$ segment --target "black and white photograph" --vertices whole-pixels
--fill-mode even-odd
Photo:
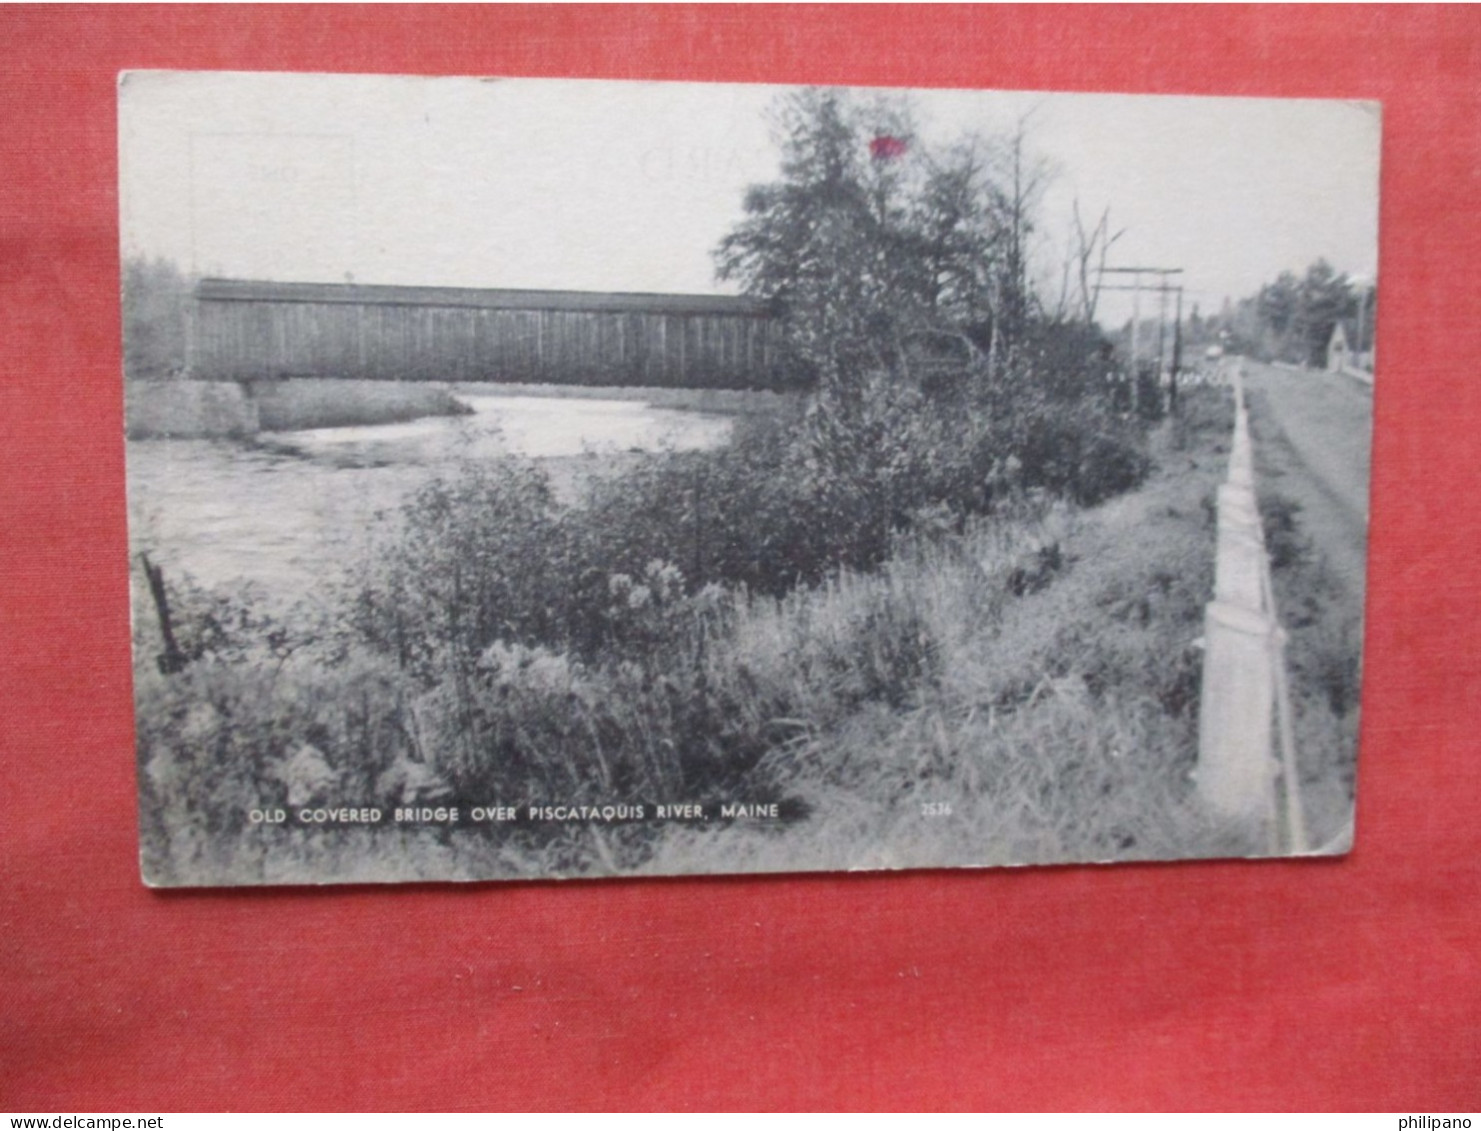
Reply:
[[[1350,101],[526,79],[138,71],[118,79],[123,351],[141,868],[149,886],[516,880],[1341,855],[1354,841],[1377,292],[1380,105]]]

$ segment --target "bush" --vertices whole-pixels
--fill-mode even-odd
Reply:
[[[148,876],[167,883],[177,869],[192,875],[230,863],[238,880],[241,866],[259,862],[249,816],[253,809],[307,805],[317,801],[374,802],[391,792],[387,774],[414,758],[414,744],[406,725],[406,686],[394,666],[361,650],[330,668],[310,654],[275,659],[239,646],[230,657],[207,655],[167,678],[141,665],[136,669],[137,731],[141,801],[141,843]]]
[[[1274,490],[1266,490],[1259,493],[1258,504],[1264,539],[1272,570],[1284,570],[1299,565],[1308,559],[1312,551],[1311,545],[1298,520],[1302,507],[1296,501]]]
[[[457,476],[429,484],[402,509],[401,526],[362,575],[355,598],[357,630],[363,639],[429,681],[454,661],[466,671],[494,641],[571,652],[586,663],[617,659],[646,663],[689,635],[691,614],[683,601],[712,585],[775,598],[844,570],[872,570],[887,558],[903,533],[960,531],[969,520],[1030,489],[1090,505],[1138,484],[1150,467],[1138,427],[1114,417],[1093,398],[1055,399],[1026,380],[983,392],[970,373],[935,396],[875,377],[849,395],[819,397],[801,422],[769,417],[739,423],[731,445],[716,451],[654,454],[620,475],[594,478],[577,504],[558,507],[545,474],[536,464],[514,460],[466,468]]]
[[[153,859],[178,863],[253,840],[242,829],[248,807],[305,803],[318,797],[563,804],[764,794],[781,789],[780,766],[824,730],[917,710],[953,678],[947,657],[961,626],[999,620],[1006,601],[1054,590],[1071,566],[1057,538],[1020,539],[989,576],[961,554],[982,521],[1013,531],[1036,526],[1053,496],[1090,504],[1135,485],[1149,468],[1140,426],[1115,417],[1079,379],[1038,382],[1027,369],[994,384],[967,365],[933,379],[933,393],[874,376],[850,391],[817,398],[804,418],[761,417],[738,422],[731,444],[717,451],[656,453],[609,477],[593,476],[576,502],[560,504],[541,465],[513,458],[466,466],[421,488],[388,522],[341,597],[339,609],[292,627],[253,613],[252,604],[197,592],[178,596],[186,671],[170,680],[151,672],[141,685],[140,740]],[[641,848],[618,833],[584,848],[559,829],[536,826],[508,834],[547,861]],[[1105,696],[1126,654],[1143,656],[1141,627],[1130,625],[1123,646],[1084,647],[1084,685]],[[1149,680],[1168,714],[1184,715],[1196,672],[1181,661]],[[349,851],[356,830],[291,833],[282,853]],[[1064,649],[1066,640],[1046,638],[1033,645]]]
[[[530,644],[560,639],[567,580],[550,554],[560,528],[547,475],[532,462],[507,459],[464,466],[454,477],[430,481],[401,508],[400,525],[362,566],[353,595],[352,624],[361,638],[425,680],[436,680],[452,663],[465,668],[496,638]]]
[[[1014,422],[1022,485],[1040,488],[1083,505],[1093,505],[1139,485],[1150,469],[1144,440],[1136,426],[1120,420],[1091,401],[1074,408],[1042,401],[1022,411]]]

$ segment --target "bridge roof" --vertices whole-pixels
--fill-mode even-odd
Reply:
[[[198,281],[195,294],[201,301],[456,307],[517,310],[699,314],[763,317],[770,313],[770,306],[762,300],[742,296],[469,288],[321,283],[295,283],[209,278]]]

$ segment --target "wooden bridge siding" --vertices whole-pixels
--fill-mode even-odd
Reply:
[[[194,350],[196,372],[204,378],[227,379],[309,375],[392,379],[716,387],[776,385],[770,322],[764,318],[731,314],[479,308],[423,305],[206,300],[198,302]]]

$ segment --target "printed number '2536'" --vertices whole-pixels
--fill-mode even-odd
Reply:
[[[946,802],[925,802],[921,804],[922,817],[945,817],[951,815],[951,805]]]

